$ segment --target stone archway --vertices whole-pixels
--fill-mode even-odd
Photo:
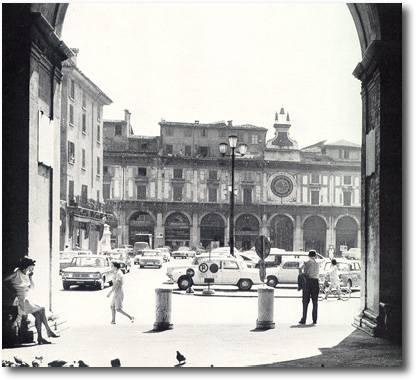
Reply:
[[[358,245],[358,226],[356,222],[352,217],[347,216],[343,216],[337,220],[335,229],[336,233],[336,239],[335,254],[341,256],[342,254],[343,247],[348,250],[350,248],[356,248]]]
[[[151,234],[153,242],[155,237],[154,235],[155,225],[155,221],[153,217],[147,212],[139,211],[130,216],[128,221],[129,235],[129,244],[133,245],[136,240],[135,238],[136,234]]]
[[[260,233],[260,224],[258,220],[255,216],[248,214],[244,214],[239,216],[236,220],[235,225],[235,246],[240,250],[248,250],[253,247],[256,239]]]
[[[190,222],[187,216],[179,212],[175,212],[168,215],[165,221],[165,244],[171,248],[175,248],[181,246],[190,246]]]
[[[310,216],[304,221],[303,228],[303,237],[304,251],[315,250],[322,255],[325,256],[326,248],[326,232],[327,226],[325,220],[318,216]]]
[[[200,241],[205,248],[209,248],[211,243],[215,241],[219,243],[220,246],[224,246],[225,230],[225,224],[223,219],[219,214],[211,213],[206,215],[201,219],[200,226]]]
[[[293,245],[294,229],[293,222],[288,216],[284,215],[277,215],[270,221],[270,239],[272,247],[284,249],[287,251],[293,251]]]
[[[401,168],[402,164],[401,147],[402,94],[401,47],[401,4],[358,3],[348,5],[357,30],[363,58],[353,73],[362,83],[363,119],[362,134],[362,202],[363,208],[361,220],[362,262],[364,276],[362,291],[362,311],[356,321],[357,326],[374,335],[401,335],[402,283],[402,257]],[[36,170],[36,150],[30,150],[29,146],[36,146],[37,121],[33,111],[37,112],[40,97],[38,89],[39,63],[43,62],[54,73],[45,79],[49,89],[58,89],[47,101],[49,106],[48,114],[59,132],[59,118],[54,118],[55,112],[59,113],[59,91],[61,62],[72,54],[59,39],[68,3],[23,4],[6,4],[3,8],[3,30],[8,30],[3,39],[3,70],[8,74],[3,76],[3,117],[7,122],[7,129],[14,133],[4,133],[4,143],[7,159],[12,165],[5,165],[4,178],[4,197],[8,200],[5,206],[5,217],[8,222],[3,225],[4,244],[16,255],[3,255],[3,275],[13,268],[18,259],[33,248],[29,232],[40,216],[29,195],[35,192],[40,173]],[[53,189],[54,209],[59,209],[59,166],[54,169]],[[51,251],[57,250],[53,242],[59,242],[59,229],[54,229],[52,239],[45,237],[42,246]],[[59,212],[52,212],[52,223],[59,226]],[[50,195],[46,192],[37,195],[40,204],[45,203],[45,198]],[[45,288],[43,292],[53,294],[54,289]],[[53,304],[50,298],[49,307]]]

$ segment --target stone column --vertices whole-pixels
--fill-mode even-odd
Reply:
[[[303,249],[303,229],[301,223],[301,217],[300,215],[296,215],[294,230],[294,234],[293,249],[294,251],[298,251],[302,249]]]
[[[198,220],[198,213],[196,212],[195,211],[192,215],[192,224],[191,228],[190,245],[196,247],[198,247],[200,240],[200,230]]]
[[[164,246],[165,244],[164,228],[163,223],[163,217],[162,213],[157,213],[156,217],[155,236],[154,243],[155,241],[155,248],[159,247],[160,246]]]
[[[263,214],[262,217],[262,221],[260,230],[260,234],[266,236],[269,240],[270,238],[270,229],[267,225],[267,214]]]
[[[402,91],[401,52],[401,4],[350,4],[349,8],[352,14],[359,33],[363,59],[357,66],[353,73],[362,83],[363,139],[361,181],[362,197],[362,257],[363,277],[361,290],[362,310],[354,322],[357,327],[371,334],[401,339],[402,326],[402,245],[401,241],[402,229],[401,206],[401,162],[402,140],[401,130],[402,110],[401,95]],[[372,20],[371,24],[367,21],[364,26],[362,20]]]

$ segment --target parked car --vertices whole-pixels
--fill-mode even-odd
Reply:
[[[80,255],[73,258],[69,266],[62,270],[62,281],[64,290],[69,290],[71,285],[91,285],[104,290],[105,285],[112,282],[112,271],[111,262],[108,257],[101,255]]]
[[[360,260],[361,256],[361,248],[351,248],[346,251],[343,252],[343,257],[347,259],[351,259]]]
[[[133,246],[128,244],[124,244],[126,245],[121,245],[119,248],[126,250],[126,252],[130,255],[134,254],[133,253]]]
[[[211,250],[211,255],[229,255],[230,253],[230,247],[226,246],[222,247],[218,247]],[[234,246],[233,253],[234,251],[234,256],[240,253],[240,251],[235,247]]]
[[[179,247],[178,250],[172,252],[171,256],[175,259],[180,258],[185,259],[191,257],[195,257],[196,253],[196,252],[191,250],[189,247],[183,246],[184,247]]]
[[[80,250],[72,251],[74,250],[70,251],[62,251],[60,252],[59,261],[60,269],[59,273],[61,274],[63,269],[67,268],[70,265],[73,258],[79,255],[92,255],[92,252],[88,250]]]
[[[308,251],[285,251],[284,249],[276,248],[271,248],[269,256],[265,259],[266,267],[278,267],[284,262],[289,260],[290,261],[294,259],[300,259],[304,261],[308,260]],[[324,257],[317,252],[317,262],[324,260]]]
[[[305,261],[303,258],[293,259],[281,263],[277,269],[276,274],[268,275],[268,285],[274,287],[278,284],[295,284],[298,282],[298,278],[299,272],[302,268],[305,262]]]
[[[125,274],[130,272],[131,268],[130,260],[116,259],[112,259],[111,262],[116,262],[120,264],[120,270]]]
[[[346,287],[350,289],[360,289],[361,283],[361,263],[357,260],[353,260],[336,258],[338,271],[340,280],[340,287]],[[331,267],[331,261],[328,260],[323,263],[321,267],[320,274],[320,282],[324,282],[327,277],[329,271]]]
[[[146,266],[150,266],[154,267],[161,268],[164,260],[163,255],[160,251],[156,250],[152,250],[148,249],[149,250],[144,250],[143,254],[138,257],[138,263],[141,269],[142,268]],[[136,257],[135,260],[136,262]]]
[[[170,261],[171,257],[170,250],[166,247],[161,247],[163,248],[158,248],[157,251],[161,252],[163,256],[164,261],[166,262]]]
[[[215,274],[210,271],[203,273],[198,269],[198,266],[191,266],[173,269],[170,275],[171,280],[172,280],[178,284],[179,289],[184,290],[188,288],[190,283],[190,279],[186,273],[189,268],[193,269],[195,273],[191,280],[194,285],[205,285],[208,277],[213,284],[224,285],[232,285],[236,286],[241,290],[249,290],[253,285],[262,284],[260,279],[259,270],[254,268],[248,268],[244,261],[239,258],[225,256],[221,257],[216,257],[212,257],[205,262],[210,266],[215,263],[219,269]],[[267,279],[276,272],[276,269],[272,273],[268,273]]]
[[[144,250],[147,250],[151,248],[147,242],[135,242],[133,248],[133,256],[142,255]]]

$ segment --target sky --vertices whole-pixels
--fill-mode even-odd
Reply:
[[[78,67],[113,100],[113,104],[104,108],[104,119],[124,119],[124,109],[130,110],[134,133],[138,135],[159,135],[159,120],[191,122],[198,120],[202,123],[233,119],[233,124],[252,124],[268,128],[268,139],[273,136],[274,113],[283,106],[289,112],[292,123],[289,135],[303,147],[322,140],[334,141],[344,139],[357,143],[361,142],[361,107],[360,82],[351,74],[361,58],[357,32],[347,6],[343,3],[214,3],[73,3],[69,5],[61,38],[69,47],[79,48]]]

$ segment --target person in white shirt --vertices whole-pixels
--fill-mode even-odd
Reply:
[[[328,290],[329,291],[333,290],[331,289],[336,289],[338,297],[338,299],[340,299],[341,293],[339,275],[338,270],[337,263],[336,259],[332,259],[331,262],[331,266],[328,274],[329,276],[330,286]],[[327,294],[326,297],[327,299]]]

